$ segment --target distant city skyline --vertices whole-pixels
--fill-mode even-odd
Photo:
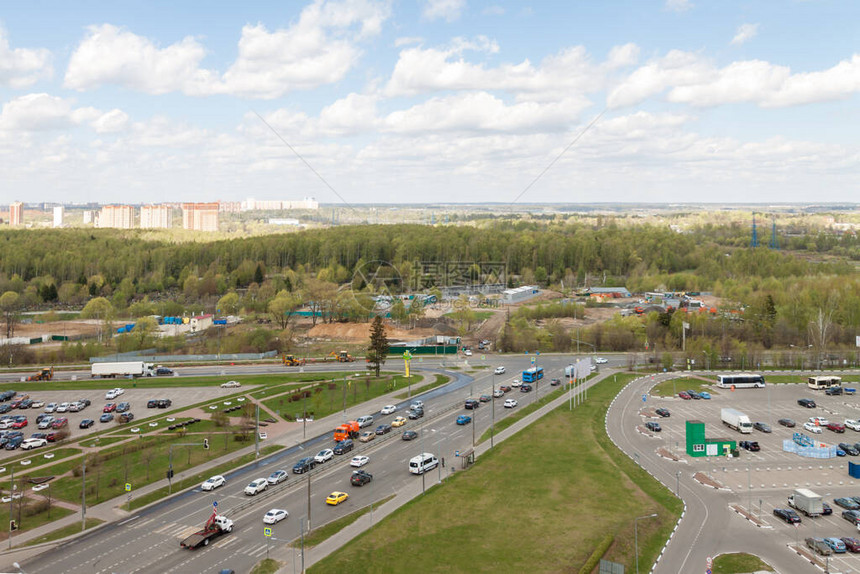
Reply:
[[[437,203],[826,203],[855,202],[860,195],[860,145],[855,138],[860,120],[860,50],[857,39],[860,4],[833,0],[762,2],[683,0],[633,0],[610,2],[431,0],[349,0],[275,4],[252,0],[234,5],[194,1],[133,6],[108,2],[8,4],[0,15],[0,204],[17,202],[129,204],[265,201],[313,197],[322,205]]]

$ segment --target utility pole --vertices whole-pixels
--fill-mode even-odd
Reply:
[[[81,518],[82,522],[82,533],[85,529],[86,507],[86,453],[83,457],[82,468],[82,514]]]
[[[255,458],[259,458],[259,404],[255,404]]]
[[[310,469],[307,472],[307,506],[308,520],[307,518],[308,524],[308,532],[311,528],[311,482]]]
[[[14,464],[11,468],[11,475],[10,498],[9,523],[9,548],[11,551],[12,545],[12,520],[14,509],[14,495],[15,491],[14,474]]]

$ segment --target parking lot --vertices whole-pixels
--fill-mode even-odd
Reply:
[[[711,389],[711,400],[687,400],[649,396],[640,408],[643,426],[646,421],[658,421],[663,431],[652,434],[655,450],[664,449],[677,456],[682,462],[665,462],[686,475],[703,472],[734,493],[730,501],[757,516],[779,541],[787,545],[802,544],[807,537],[860,537],[859,529],[841,516],[844,509],[834,504],[834,498],[860,496],[860,481],[848,476],[848,461],[860,463],[860,456],[849,456],[826,459],[805,458],[782,450],[783,440],[792,438],[793,432],[802,432],[818,441],[834,446],[841,442],[852,444],[860,442],[860,433],[847,428],[843,434],[825,429],[819,435],[804,431],[802,424],[815,415],[833,422],[860,418],[860,396],[827,396],[821,391],[813,391],[804,384],[770,385],[763,389]],[[717,457],[690,458],[685,452],[685,420],[699,420],[705,423],[706,435],[708,439],[725,437],[738,441],[751,440],[759,442],[761,450],[755,453],[740,448],[739,458]],[[786,498],[796,488],[807,488],[822,496],[833,509],[833,515],[812,519],[802,516],[802,522],[796,529],[773,516],[773,508],[787,508]],[[725,407],[735,408],[747,415],[751,422],[765,422],[772,428],[771,434],[755,430],[750,434],[742,434],[721,423],[721,409]],[[830,557],[831,572],[860,572],[860,554],[836,554]],[[796,401],[804,397],[815,399],[816,408],[803,408]],[[794,429],[777,424],[780,418],[791,418],[798,424]],[[661,407],[669,409],[671,416],[667,418],[656,416],[653,411]],[[752,523],[740,527],[757,528]]]
[[[209,400],[233,394],[238,389],[211,387],[168,388],[140,389],[131,387],[130,381],[120,379],[116,381],[105,381],[105,390],[63,391],[35,391],[29,394],[31,399],[38,399],[46,404],[53,403],[71,402],[87,398],[92,404],[79,412],[51,413],[55,418],[66,417],[68,421],[67,431],[71,440],[79,439],[96,432],[124,427],[133,427],[138,420]],[[119,425],[116,419],[107,423],[98,422],[104,407],[109,402],[115,403],[126,402],[130,403],[130,412],[135,415],[134,422],[124,425]],[[45,412],[45,407],[24,409],[12,409],[6,415],[22,415],[27,417],[29,423],[21,430],[26,438],[37,432],[49,433],[52,429],[42,430],[37,428],[35,417]],[[148,399],[169,399],[173,402],[169,409],[147,409]],[[105,400],[105,392],[114,386],[123,388],[125,392],[114,400]],[[0,460],[20,454],[18,450],[0,449]],[[91,419],[97,422],[88,429],[78,428],[82,419]],[[26,393],[26,387],[23,383],[19,391],[19,395]]]

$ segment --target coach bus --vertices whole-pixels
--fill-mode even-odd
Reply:
[[[743,374],[718,375],[717,380],[717,386],[721,388],[761,388],[765,387],[765,380],[763,375],[759,374],[741,373]]]
[[[522,382],[526,383],[530,383],[535,382],[543,378],[544,372],[543,367],[532,367],[522,372]]]
[[[824,390],[833,387],[837,387],[841,386],[842,379],[838,376],[827,375],[825,376],[810,376],[808,379],[808,388],[816,390]]]

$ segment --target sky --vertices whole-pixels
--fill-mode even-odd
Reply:
[[[579,1],[380,0],[124,2],[35,0],[4,4],[0,24],[0,202],[118,203],[313,198],[326,204],[462,202],[538,203],[675,202],[786,203],[857,202],[860,197],[860,3],[853,0],[681,0]]]

